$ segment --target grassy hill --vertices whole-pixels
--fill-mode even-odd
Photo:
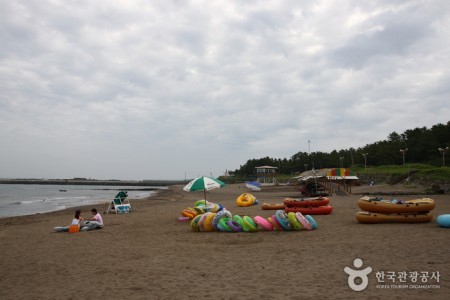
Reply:
[[[373,175],[384,175],[391,178],[398,177],[406,176],[406,177],[410,176],[412,180],[429,181],[436,181],[446,183],[450,183],[450,167],[439,167],[423,164],[408,164],[404,165],[392,165],[376,167],[369,167],[365,168],[360,166],[350,169],[355,172],[361,177],[365,177]]]

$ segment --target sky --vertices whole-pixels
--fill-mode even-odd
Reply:
[[[204,175],[217,177],[229,170],[237,170],[250,159],[266,157],[288,159],[297,152],[321,152],[360,147],[386,139],[390,133],[447,123],[450,119],[450,0],[425,1],[328,1],[207,1],[133,1],[16,0],[0,2],[0,178],[84,178],[134,180],[157,179],[185,179]]]

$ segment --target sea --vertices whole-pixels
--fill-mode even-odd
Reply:
[[[128,191],[128,199],[140,199],[150,197],[156,194],[158,190],[167,189],[167,187],[137,186],[107,186],[103,185],[99,186],[93,185],[49,185],[27,184],[0,184],[0,218],[38,214],[61,210],[72,207],[91,205],[100,205],[102,210],[101,204],[105,206],[112,201],[119,191],[124,190]]]

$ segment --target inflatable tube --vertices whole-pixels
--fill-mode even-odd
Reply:
[[[236,202],[237,206],[242,207],[247,207],[255,204],[256,199],[255,196],[252,195],[248,193],[243,193],[245,194],[242,194],[236,198]]]
[[[317,223],[311,215],[306,215],[305,218],[310,222],[313,227],[313,229],[318,229],[318,225]]]
[[[305,218],[301,212],[296,212],[295,215],[298,220],[303,226],[303,227],[307,229],[308,231],[313,230],[313,225]]]
[[[289,212],[287,216],[288,216],[288,219],[292,226],[294,230],[299,231],[303,229],[302,225],[301,224],[298,220],[294,212]]]
[[[219,221],[217,226],[217,230],[219,231],[226,232],[231,232],[232,230],[230,226],[228,225],[228,221],[231,219],[227,217],[221,217]]]
[[[206,201],[206,206],[205,204],[205,200],[197,200],[199,201],[195,202],[194,207],[200,209],[204,212],[218,212],[220,208],[221,207],[217,204],[210,202]]]
[[[225,209],[224,209],[217,212],[212,221],[214,229],[218,230],[218,225],[221,218],[225,217],[232,218],[231,212],[230,212]]]
[[[215,218],[216,213],[209,212],[203,223],[203,225],[204,231],[209,232],[210,232],[214,231],[213,220],[214,216]]]
[[[190,225],[191,227],[191,231],[197,232],[200,231],[199,225],[199,221],[202,217],[204,215],[199,215],[197,216],[193,219],[192,220]]]
[[[231,229],[232,230],[235,232],[239,232],[243,230],[242,226],[236,221],[232,219],[230,219],[227,224]]]
[[[249,230],[245,225],[243,221],[242,217],[241,217],[238,215],[234,215],[233,218],[234,222],[235,221],[241,226],[242,230],[243,231],[247,231]]]
[[[394,213],[390,214],[370,212],[365,211],[363,212],[358,212],[356,215],[356,219],[361,223],[417,223],[421,223],[430,222],[433,218],[431,214],[427,213],[407,214],[409,213]]]
[[[201,215],[201,217],[198,222],[199,230],[199,231],[203,232],[206,231],[204,227],[204,222],[207,217],[212,213],[208,212],[206,213]]]
[[[276,219],[281,226],[284,230],[289,231],[293,229],[287,217],[287,214],[282,210],[277,210],[275,214]]]
[[[204,209],[201,207],[195,207],[193,208],[196,213],[198,214],[202,214],[206,213],[205,209]]]
[[[196,201],[194,204],[195,207],[202,206],[204,207],[213,204],[210,202],[206,200],[203,199]]]
[[[426,213],[435,208],[435,201],[430,198],[425,198],[410,200],[402,200],[392,199],[388,200],[377,198],[365,196],[358,200],[358,205],[362,210],[371,212],[386,213]]]
[[[302,214],[319,215],[324,215],[329,214],[333,211],[333,207],[329,205],[328,206],[310,207],[286,207],[285,210],[286,213],[291,212],[301,212]]]
[[[274,228],[272,224],[267,220],[264,218],[260,216],[256,216],[253,218],[255,223],[261,228],[267,231],[271,231],[275,229]]]
[[[282,203],[270,204],[272,203],[264,203],[261,205],[261,209],[266,210],[276,210],[285,209],[286,206]]]
[[[181,216],[177,218],[179,219],[178,220],[181,222],[185,222],[191,220],[192,218]]]
[[[257,226],[253,219],[248,216],[243,216],[245,217],[242,217],[244,224],[249,230],[247,231],[255,232],[253,231],[257,231]]]
[[[439,215],[436,220],[437,224],[442,227],[449,228],[450,228],[450,214],[446,214],[442,215]]]
[[[192,208],[189,207],[187,208],[181,212],[181,215],[184,217],[188,217],[186,218],[192,219],[199,214],[198,213],[198,212]]]
[[[289,207],[296,206],[302,207],[313,206],[311,207],[323,206],[328,205],[330,202],[329,198],[325,197],[315,197],[313,198],[306,198],[300,199],[286,198],[284,199],[283,204],[284,204]]]
[[[270,217],[269,216],[267,220],[273,225],[274,230],[280,231],[284,230],[278,222],[277,223],[276,216],[274,215]]]

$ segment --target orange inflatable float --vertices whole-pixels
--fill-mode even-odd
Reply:
[[[325,197],[314,197],[312,198],[307,198],[297,199],[289,198],[285,198],[283,202],[287,207],[294,206],[304,207],[311,206],[315,207],[320,206],[325,206],[329,204],[330,202],[329,198]]]

